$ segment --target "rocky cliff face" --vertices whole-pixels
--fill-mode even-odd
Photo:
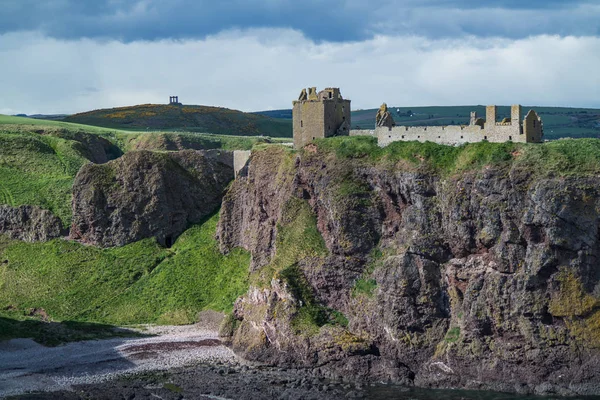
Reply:
[[[13,207],[6,205],[0,205],[0,234],[4,234],[13,239],[17,239],[30,242],[41,241],[46,241],[60,236],[66,233],[63,229],[60,219],[47,210],[44,210],[34,206],[25,206]]]
[[[439,173],[429,168],[342,158],[310,146],[298,154],[277,148],[253,153],[248,169],[234,183],[223,200],[218,235],[223,252],[239,245],[252,253],[251,290],[236,302],[233,319],[226,329],[234,349],[245,357],[275,364],[300,364],[337,374],[350,374],[427,387],[457,387],[511,391],[523,393],[600,394],[600,276],[599,257],[600,178],[596,176],[553,176],[519,168],[510,163],[452,175]]]
[[[225,187],[233,177],[233,168],[211,157],[205,157],[202,152],[188,151],[161,153],[140,151],[127,153],[120,158],[102,165],[90,164],[83,166],[76,176],[73,188],[73,220],[71,228],[71,237],[100,246],[118,246],[153,236],[163,245],[170,245],[190,224],[199,222],[218,208]]]

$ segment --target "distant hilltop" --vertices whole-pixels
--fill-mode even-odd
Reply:
[[[116,129],[139,130],[177,130],[218,134],[250,136],[292,137],[291,121],[224,108],[198,105],[182,105],[177,98],[173,100],[171,104],[149,104],[96,110],[72,115],[62,119],[66,122],[78,123]]]

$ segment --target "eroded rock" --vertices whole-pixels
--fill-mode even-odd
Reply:
[[[155,237],[159,243],[168,246],[191,224],[200,222],[218,208],[225,188],[233,176],[233,168],[199,152],[191,151],[164,153],[144,151],[130,152],[118,159],[102,165],[88,164],[82,167],[75,179],[73,190],[73,219],[70,236],[84,242],[101,246],[119,246],[145,238]]]

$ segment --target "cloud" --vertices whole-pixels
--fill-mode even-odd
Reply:
[[[230,30],[201,40],[168,40],[124,43],[116,41],[100,42],[88,39],[69,41],[48,38],[36,33],[13,33],[0,36],[0,88],[0,113],[69,113],[101,108],[146,103],[167,103],[169,95],[177,95],[184,104],[217,105],[249,111],[289,107],[302,88],[310,86],[339,86],[344,96],[351,99],[353,108],[372,108],[384,101],[393,106],[484,104],[503,104],[550,105],[600,107],[597,89],[600,85],[600,76],[595,73],[600,65],[600,37],[564,37],[544,35],[516,40],[498,38],[430,39],[420,36],[377,36],[367,40],[351,42],[315,42],[298,31],[287,29]]]
[[[23,31],[36,31],[53,38],[76,40],[82,38],[92,38],[127,42],[143,40],[180,39],[202,39],[225,30],[238,29],[273,28],[298,30],[314,41],[342,42],[370,39],[377,35],[416,35],[431,38],[444,38],[469,36],[521,38],[541,34],[576,35],[600,35],[600,6],[596,0],[574,0],[567,2],[563,0],[453,0],[382,0],[375,2],[356,0],[220,0],[97,0],[91,1],[69,0],[4,0],[0,17],[0,34]]]

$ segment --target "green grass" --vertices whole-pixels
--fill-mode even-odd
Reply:
[[[96,322],[121,325],[143,323],[193,323],[198,312],[204,309],[231,311],[234,300],[247,289],[247,272],[250,256],[242,250],[235,250],[226,256],[222,255],[214,238],[218,216],[215,215],[203,224],[190,228],[176,242],[171,249],[163,249],[151,238],[118,248],[101,249],[59,239],[44,243],[27,243],[3,239],[0,243],[0,310],[12,310],[8,316],[6,311],[0,311],[0,316],[13,317],[16,312],[26,316],[31,308],[43,309],[54,321]]]
[[[45,136],[34,134],[20,134],[8,133],[0,131],[0,203],[14,206],[23,205],[36,205],[50,210],[62,220],[65,225],[70,224],[71,214],[71,189],[74,177],[80,167],[87,161],[78,150],[78,142],[72,141],[50,136]]]
[[[4,125],[4,128],[12,125],[13,126],[22,127],[23,130],[28,131],[40,128],[45,129],[49,128],[56,129],[76,130],[99,134],[109,134],[115,132],[115,129],[109,129],[101,127],[87,125],[67,122],[46,120],[31,118],[11,116],[0,114],[0,125]]]
[[[450,329],[449,329],[444,339],[445,341],[449,343],[453,343],[457,341],[460,337],[460,328],[458,327],[454,327]]]
[[[367,296],[372,297],[377,286],[377,282],[373,279],[364,279],[362,278],[357,280],[353,289],[352,295],[355,296],[362,294]]]
[[[321,151],[334,154],[340,159],[363,159],[367,162],[376,163],[380,162],[392,164],[403,161],[406,168],[426,167],[442,174],[447,174],[480,169],[485,166],[509,166],[528,169],[532,175],[541,176],[552,174],[560,176],[583,174],[600,174],[600,139],[570,139],[553,141],[540,144],[514,143],[490,143],[486,142],[472,143],[454,147],[428,142],[395,142],[383,148],[378,147],[376,137],[358,136],[356,137],[334,137],[315,141]]]

